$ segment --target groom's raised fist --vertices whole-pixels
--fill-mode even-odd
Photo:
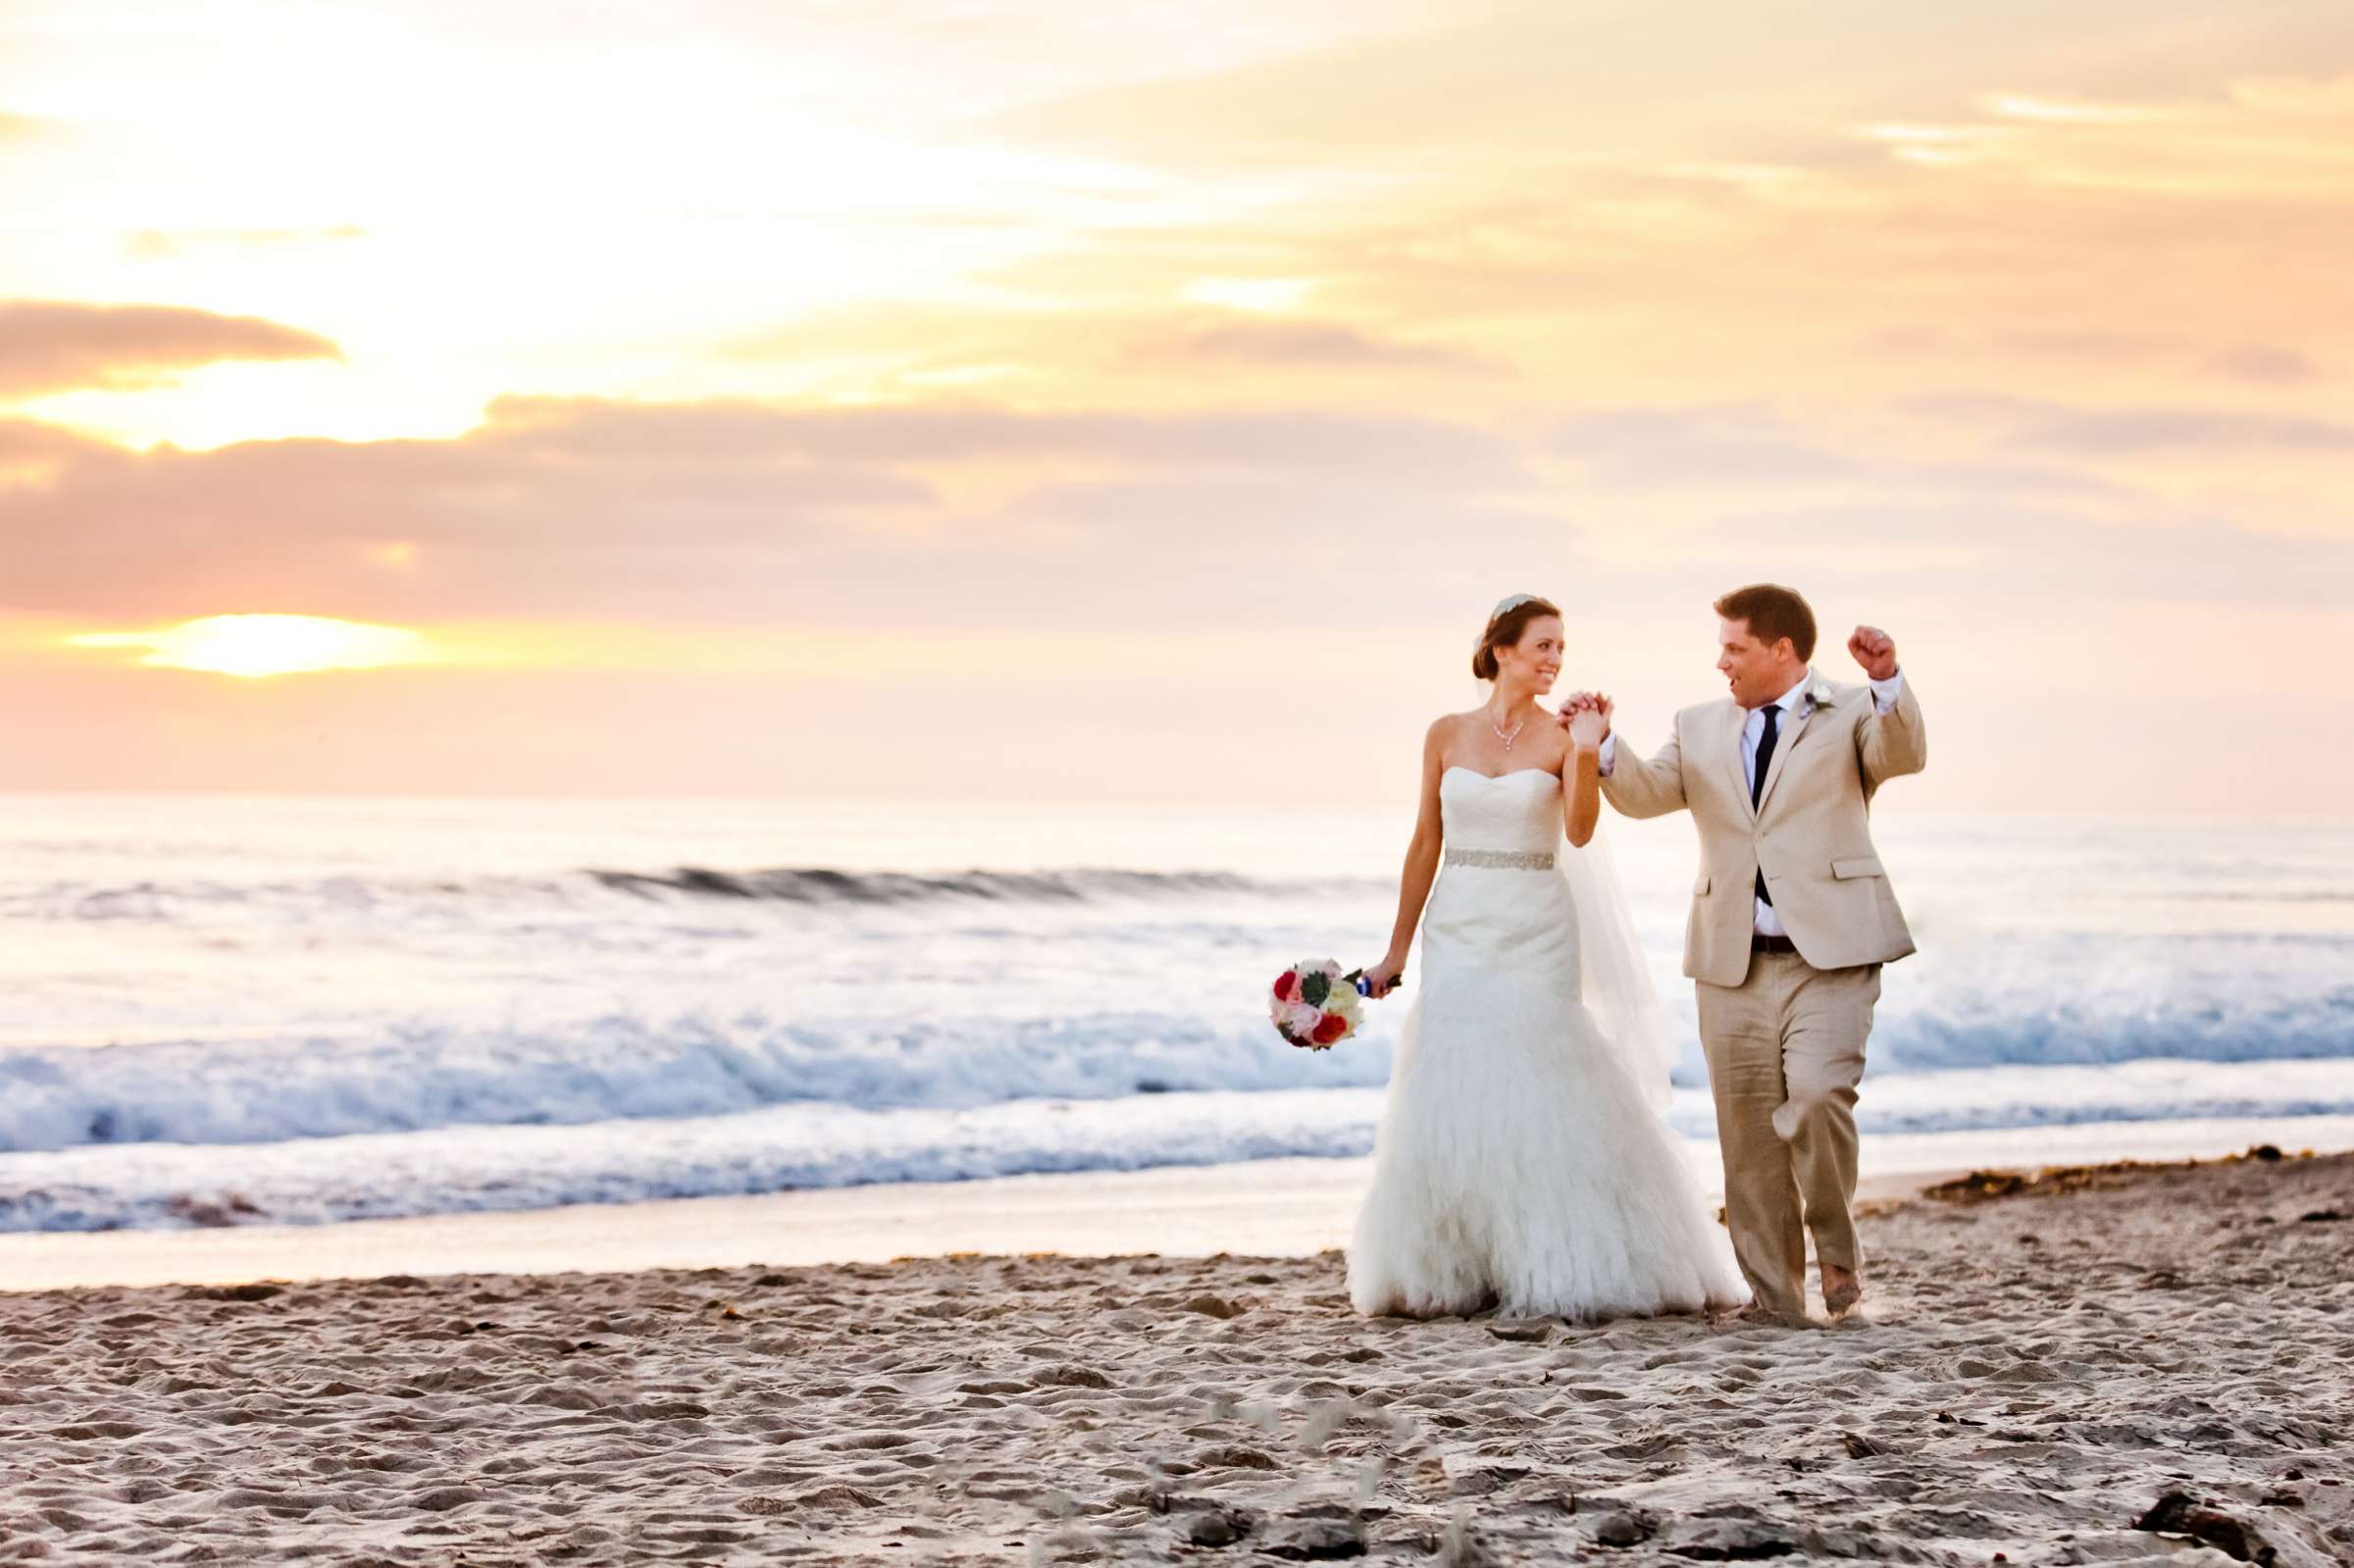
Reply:
[[[1884,632],[1870,626],[1858,626],[1849,641],[1849,652],[1872,681],[1887,681],[1898,673],[1897,649],[1893,641]]]

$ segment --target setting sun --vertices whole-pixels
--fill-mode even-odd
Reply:
[[[145,648],[141,665],[214,673],[249,679],[330,670],[349,670],[427,662],[430,657],[422,634],[405,629],[308,616],[274,614],[235,614],[208,617],[146,632],[82,633],[66,639],[75,646]]]

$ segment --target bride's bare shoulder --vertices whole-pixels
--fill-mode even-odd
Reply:
[[[1433,721],[1425,733],[1432,742],[1445,741],[1465,731],[1478,716],[1473,712],[1443,714]]]
[[[1425,735],[1425,755],[1443,760],[1464,730],[1465,724],[1475,716],[1467,713],[1442,714],[1428,726]]]

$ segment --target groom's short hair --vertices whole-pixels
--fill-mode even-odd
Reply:
[[[1817,624],[1809,603],[1795,590],[1778,584],[1765,583],[1743,586],[1717,599],[1713,608],[1722,619],[1746,621],[1752,635],[1768,645],[1788,636],[1800,661],[1810,661],[1817,641]]]

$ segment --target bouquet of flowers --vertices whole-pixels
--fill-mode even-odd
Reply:
[[[1271,1018],[1282,1037],[1294,1046],[1318,1050],[1327,1049],[1354,1034],[1362,1020],[1359,1003],[1361,971],[1343,972],[1337,961],[1327,960],[1298,962],[1277,979],[1272,988]]]

